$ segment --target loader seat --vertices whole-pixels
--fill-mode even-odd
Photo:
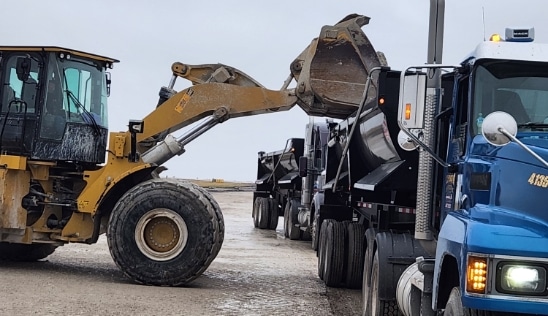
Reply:
[[[530,122],[530,119],[522,103],[520,96],[516,92],[505,90],[497,90],[495,97],[495,106],[498,110],[506,112],[513,116],[518,124]]]

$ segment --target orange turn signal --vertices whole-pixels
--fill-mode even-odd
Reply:
[[[411,116],[411,104],[409,103],[407,103],[405,107],[405,118],[406,120],[410,120]]]

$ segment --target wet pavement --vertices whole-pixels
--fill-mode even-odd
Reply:
[[[111,259],[105,236],[101,237],[96,245],[71,244],[61,247],[44,261],[33,263],[0,263],[0,280],[3,290],[0,300],[0,315],[51,315],[55,314],[74,315],[276,315],[359,315],[360,290],[327,289],[317,276],[317,259],[308,242],[287,240],[283,236],[283,219],[281,218],[276,231],[254,229],[251,218],[252,192],[212,192],[224,214],[226,229],[224,244],[218,256],[205,273],[187,287],[179,288],[143,286],[131,283],[118,269]]]

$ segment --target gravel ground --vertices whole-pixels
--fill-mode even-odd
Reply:
[[[284,240],[282,229],[283,221],[282,217],[276,231],[258,230],[253,227],[251,215],[252,192],[212,192],[224,214],[226,229],[224,246],[215,260],[204,274],[188,286],[183,288],[145,286],[134,284],[123,276],[111,259],[105,236],[101,236],[97,244],[91,245],[72,244],[61,247],[44,261],[29,263],[0,262],[0,277],[3,293],[0,297],[0,315],[317,315],[359,315],[360,290],[327,289],[317,276],[317,259],[308,242]]]

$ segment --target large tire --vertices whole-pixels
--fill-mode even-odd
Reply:
[[[256,197],[253,204],[252,216],[255,229],[256,228],[258,228],[259,224],[259,210],[260,204],[263,198],[261,197]]]
[[[319,241],[319,220],[320,220],[318,211],[315,211],[313,220],[310,228],[311,242],[311,246],[313,250],[318,251]],[[312,204],[310,209],[314,209],[314,204]]]
[[[371,274],[371,286],[370,290],[371,292],[369,308],[370,312],[366,315],[377,316],[396,316],[403,315],[400,311],[397,304],[396,300],[381,300],[378,295],[378,290],[381,285],[382,280],[379,274],[380,269],[379,264],[378,251],[376,251],[373,258]]]
[[[344,277],[343,273],[345,265],[345,251],[346,229],[346,224],[341,222],[333,221],[327,228],[326,232],[325,247],[325,261],[323,277],[326,286],[333,287],[340,287],[343,285]]]
[[[0,242],[0,260],[5,261],[31,262],[40,260],[45,258],[52,254],[58,246],[50,244],[18,244],[12,243]]]
[[[298,223],[298,208],[299,206],[295,199],[289,199],[284,214],[284,220],[286,224],[285,226],[287,232],[287,236],[291,240],[296,240],[300,239],[301,235],[301,231],[299,227],[295,226],[296,223]]]
[[[224,239],[224,225],[222,215],[217,204],[209,194],[196,185],[173,179],[154,179],[136,185],[120,198],[113,209],[107,231],[107,241],[114,261],[129,278],[138,283],[152,285],[177,286],[185,285],[199,276],[211,263],[219,251]]]
[[[261,198],[261,199],[258,210],[258,226],[260,229],[264,229],[268,228],[269,222],[270,207],[271,205],[268,198]]]
[[[267,200],[270,204],[269,220],[268,229],[275,230],[277,230],[276,229],[278,225],[279,213],[279,209],[278,202],[274,199],[271,198]]]
[[[209,259],[203,267],[199,274],[203,273],[211,263],[216,257],[220,251],[222,247],[224,240],[225,227],[224,222],[224,218],[222,214],[220,206],[218,204],[209,191],[199,186],[194,186],[192,187],[201,192],[211,205],[215,213],[217,222],[218,224],[215,230],[216,234],[215,239],[216,241],[213,247],[212,252]],[[182,180],[178,180],[185,183],[188,182]]]
[[[348,243],[347,241],[348,249],[346,255],[347,258],[346,263],[346,287],[352,289],[357,289],[361,288],[363,279],[365,244],[365,227],[360,223],[348,223],[347,230]]]
[[[364,257],[364,261],[362,281],[362,316],[370,315],[371,295],[371,273],[373,261],[373,257],[375,253],[375,249],[374,247],[376,234],[376,230],[371,228],[366,230],[365,235],[366,248]]]
[[[318,255],[318,275],[321,280],[325,279],[324,278],[324,273],[326,256],[325,252],[326,248],[327,230],[328,226],[334,221],[331,219],[327,219],[322,222],[320,230],[319,243],[317,255]]]

